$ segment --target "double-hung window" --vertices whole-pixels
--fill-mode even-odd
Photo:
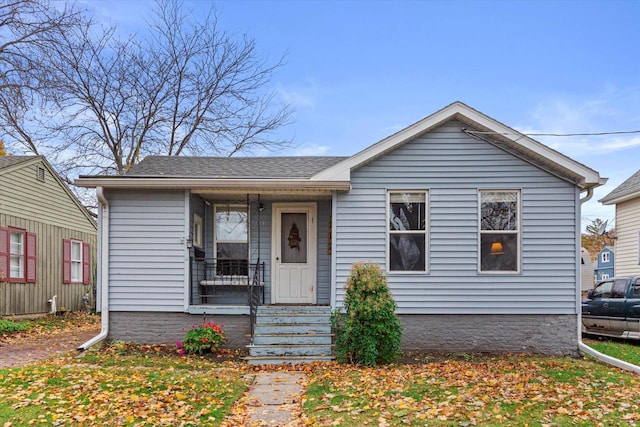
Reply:
[[[480,272],[519,272],[520,212],[520,192],[516,190],[501,191],[491,190],[481,190],[479,194],[480,200]]]
[[[10,231],[10,277],[16,279],[24,279],[25,251],[24,252],[25,246],[25,233],[17,231]]]
[[[248,276],[248,214],[246,206],[242,206],[224,205],[225,206],[215,206],[215,233],[214,237],[217,268],[216,274],[221,275],[234,275]]]
[[[35,233],[26,232],[26,230],[8,227],[0,227],[0,281],[31,283],[36,282],[36,271],[37,257],[36,252],[37,238]]]
[[[601,261],[602,263],[606,263],[610,262],[610,253],[608,252],[603,252],[601,255]]]
[[[388,270],[395,272],[425,272],[427,265],[426,259],[427,231],[427,191],[389,191],[388,196]]]
[[[71,281],[77,283],[82,281],[82,242],[73,240],[71,242]]]
[[[79,240],[69,239],[63,239],[63,283],[68,284],[78,283],[89,284],[91,280],[91,257],[90,244]]]

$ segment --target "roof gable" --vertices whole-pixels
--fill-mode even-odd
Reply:
[[[591,188],[604,183],[597,172],[578,162],[532,139],[460,102],[454,102],[448,106],[367,148],[347,159],[313,176],[310,180],[349,180],[351,171],[365,165],[417,137],[434,129],[451,120],[459,120],[482,133],[486,132],[492,136],[486,138],[478,137],[512,154],[520,157],[534,165],[572,180],[577,185],[583,188]]]
[[[640,197],[640,170],[633,175],[613,190],[599,201],[600,202],[606,205],[615,204],[638,197]]]
[[[97,225],[92,215],[82,204],[66,183],[62,179],[44,156],[4,156],[0,158],[0,175],[5,175],[9,181],[13,178],[10,174],[35,165],[41,166],[46,169],[49,174],[54,179],[56,184],[61,190],[77,208],[82,215],[94,229],[97,229]]]

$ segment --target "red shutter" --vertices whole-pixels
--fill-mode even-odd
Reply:
[[[0,282],[4,281],[8,281],[9,277],[9,228],[0,227]]]
[[[71,240],[65,239],[63,241],[63,284],[71,284]]]
[[[35,283],[37,275],[36,273],[37,269],[37,237],[35,233],[30,233],[26,232],[26,258],[25,281],[28,283]]]
[[[83,284],[91,284],[91,257],[90,244],[82,242],[82,257],[83,279]]]

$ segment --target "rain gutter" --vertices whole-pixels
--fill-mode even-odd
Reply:
[[[99,270],[100,273],[99,278],[101,302],[101,329],[100,333],[77,348],[80,351],[84,351],[107,338],[109,329],[108,277],[109,279],[108,258],[109,228],[109,204],[103,192],[103,187],[99,186],[95,188],[98,200],[101,205],[101,211],[99,231],[99,244],[98,248]]]

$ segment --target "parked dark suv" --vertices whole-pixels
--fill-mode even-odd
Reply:
[[[605,280],[597,284],[595,288],[589,291],[582,303],[582,315],[583,331],[591,334],[640,339],[640,276],[630,276],[626,277],[616,277]]]

